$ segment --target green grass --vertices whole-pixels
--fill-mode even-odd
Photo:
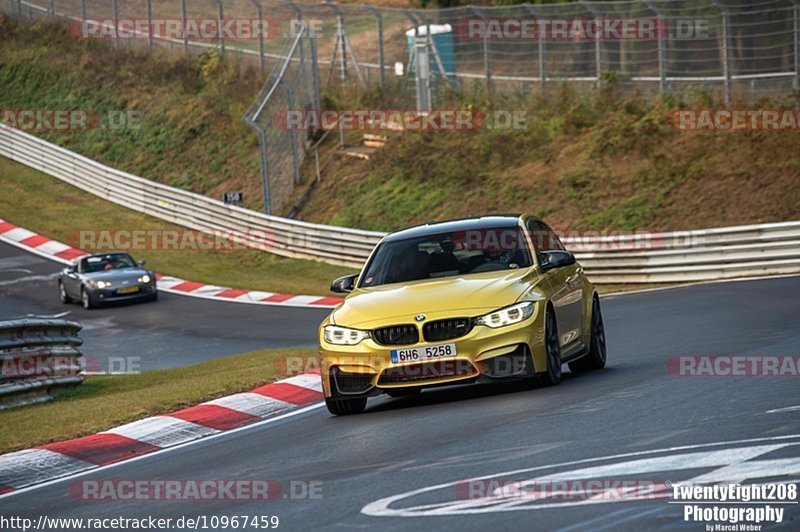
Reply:
[[[314,351],[300,349],[259,350],[257,351],[178,368],[148,371],[138,374],[87,377],[83,384],[62,392],[49,402],[0,411],[0,426],[14,429],[0,431],[0,454],[25,448],[87,435],[150,416],[167,413],[219,397],[248,390],[283,377],[284,364],[278,361],[290,356],[303,357],[316,356]]]
[[[4,192],[0,196],[0,218],[56,240],[78,247],[79,241],[76,230],[183,230],[178,227],[101,199],[35,170],[0,157],[0,184]],[[330,281],[339,276],[352,273],[351,269],[329,265],[316,261],[285,258],[259,251],[240,249],[227,251],[162,250],[131,251],[135,258],[146,258],[148,266],[158,272],[198,282],[236,288],[294,294],[329,295]]]

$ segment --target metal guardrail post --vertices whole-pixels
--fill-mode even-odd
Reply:
[[[118,0],[112,0],[112,8],[114,23],[115,34],[114,37],[114,47],[118,49],[120,45],[119,40],[119,9]]]
[[[153,48],[153,39],[152,16],[152,0],[146,0],[146,14],[148,22],[148,48],[151,49]]]
[[[87,9],[86,0],[81,0],[81,17],[82,21],[85,21],[87,17]]]
[[[713,0],[714,5],[719,9],[722,15],[722,39],[723,43],[722,56],[722,61],[724,81],[725,104],[729,104],[732,98],[732,73],[730,51],[731,46],[730,39],[730,11],[718,0]]]
[[[381,13],[377,9],[365,3],[364,6],[376,19],[376,24],[378,43],[378,54],[379,76],[379,82],[381,87],[384,87],[385,77],[384,43],[383,32],[383,22]]]
[[[49,15],[51,20],[55,20],[55,0],[50,0],[49,3]]]
[[[666,30],[667,18],[658,8],[652,0],[644,0],[649,9],[653,11],[665,26],[663,28],[659,23],[658,56],[659,80],[659,91],[662,95],[666,89],[666,45],[667,47],[666,36],[667,32]]]
[[[263,8],[261,2],[258,0],[251,0],[252,4],[255,6],[261,30],[259,34],[259,61],[260,71],[263,73],[266,67],[265,65],[264,46],[264,27]]]

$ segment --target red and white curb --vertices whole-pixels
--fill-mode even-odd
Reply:
[[[323,398],[320,376],[318,370],[261,386],[249,392],[234,394],[171,413],[143,419],[93,435],[0,455],[0,496],[26,487],[97,468],[237,428],[318,402]]]
[[[332,308],[341,302],[342,298],[305,295],[296,295],[228,288],[189,281],[174,277],[156,273],[159,291],[213,300],[252,304],[303,307]],[[0,219],[0,240],[33,253],[64,264],[70,264],[78,258],[89,254],[81,250],[37,234]]]

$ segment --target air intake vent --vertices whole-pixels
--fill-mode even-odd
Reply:
[[[373,337],[376,342],[382,345],[408,345],[418,343],[419,339],[419,333],[416,325],[398,325],[396,326],[385,327],[373,330]]]
[[[454,319],[449,319],[434,321],[425,324],[423,328],[424,337],[426,341],[431,342],[443,341],[458,338],[467,334],[472,328],[473,324],[472,320],[465,318],[456,318]]]

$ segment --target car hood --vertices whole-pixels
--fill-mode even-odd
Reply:
[[[501,272],[490,272],[438,279],[431,279],[402,284],[391,284],[365,289],[355,289],[339,307],[334,310],[331,316],[334,323],[345,326],[369,328],[400,323],[413,323],[416,314],[425,314],[428,319],[436,319],[448,316],[452,317],[454,312],[467,316],[476,316],[492,310],[513,304],[531,288],[537,279],[536,271],[531,268],[522,270],[505,270]]]
[[[150,271],[140,268],[122,268],[120,269],[99,271],[85,274],[86,278],[96,281],[107,281],[109,282],[136,279],[146,274],[150,275]]]

